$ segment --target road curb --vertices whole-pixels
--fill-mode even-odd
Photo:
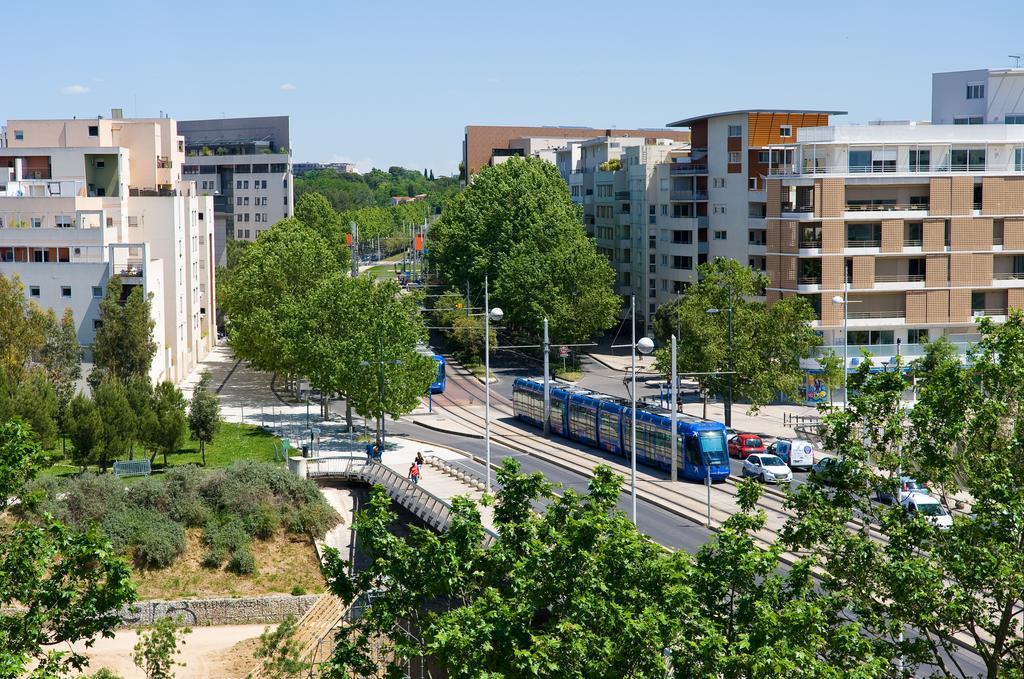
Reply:
[[[455,431],[431,424],[418,419],[411,420],[414,424],[436,432],[476,439],[483,439],[485,435],[466,432]]]
[[[621,367],[610,364],[596,354],[583,352],[588,357],[610,370],[618,372],[628,373],[628,367]],[[638,376],[641,374],[657,375],[657,372],[650,370],[644,370],[643,366],[639,366],[637,372]]]

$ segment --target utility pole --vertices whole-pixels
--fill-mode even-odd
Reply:
[[[549,365],[550,361],[550,347],[548,327],[548,320],[546,316],[543,320],[543,347],[544,357],[543,361],[544,369],[543,422],[543,435],[548,436],[550,432],[550,369]]]
[[[671,407],[671,482],[677,482],[677,447],[678,425],[677,380],[677,338],[674,334],[671,339],[671,387],[670,391]]]

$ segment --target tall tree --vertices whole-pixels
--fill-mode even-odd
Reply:
[[[796,399],[805,373],[798,362],[821,342],[809,324],[815,318],[813,310],[805,300],[796,296],[782,298],[770,306],[755,299],[769,283],[766,277],[731,259],[717,258],[698,267],[699,280],[687,288],[680,299],[660,307],[655,318],[655,335],[664,343],[672,334],[679,333],[677,358],[679,371],[683,373],[703,373],[695,377],[705,393],[724,393],[728,378],[723,374],[732,366],[734,395],[737,400],[746,400],[755,408],[770,402],[779,392]],[[663,347],[655,354],[658,372],[668,376],[671,371],[670,351]],[[729,308],[731,309],[733,330],[731,348],[728,335]],[[708,314],[715,308],[719,313]]]
[[[157,344],[152,338],[154,323],[150,315],[151,301],[144,296],[141,286],[133,286],[128,294],[124,296],[124,287],[119,276],[114,275],[108,283],[104,299],[100,303],[100,317],[101,325],[97,330],[93,347],[94,369],[99,370],[99,375],[109,373],[123,382],[134,376],[148,376],[153,358],[157,350]]]
[[[136,444],[142,449],[143,454],[146,446],[154,443],[149,433],[158,427],[154,410],[154,391],[148,376],[135,375],[125,383],[125,394],[135,419],[135,429],[128,452],[128,458],[133,460]]]
[[[548,316],[553,341],[582,342],[612,325],[621,304],[613,289],[615,274],[604,255],[599,254],[584,229],[579,208],[572,203],[566,184],[553,165],[539,159],[514,157],[504,164],[484,169],[464,191],[449,201],[429,232],[429,261],[441,279],[461,290],[468,281],[474,291],[482,291],[485,275],[489,276],[492,289],[491,302],[506,312],[506,324],[535,334],[540,332],[544,316]]]
[[[15,382],[19,381],[32,362],[36,361],[45,344],[47,323],[47,315],[34,303],[26,300],[23,284],[16,275],[9,278],[0,275],[0,319],[4,319],[0,326],[0,369],[12,378]]]
[[[119,380],[111,376],[107,376],[94,391],[94,400],[103,425],[99,447],[98,464],[104,472],[111,461],[127,456],[137,433],[137,419],[127,398],[125,387]]]
[[[829,392],[829,401],[830,405],[834,404],[834,397],[835,391],[843,384],[844,360],[831,349],[828,350],[818,358],[818,363],[821,370],[821,378]]]
[[[103,436],[103,430],[104,424],[100,414],[93,401],[82,393],[78,393],[71,400],[68,407],[68,415],[67,432],[72,444],[72,461],[84,469],[87,465],[99,462]]]
[[[76,325],[71,308],[66,308],[59,324],[53,316],[48,324],[45,344],[42,350],[42,361],[57,398],[57,425],[63,444],[63,436],[66,430],[67,408],[77,388],[77,383],[81,376],[81,347],[78,341]]]
[[[0,629],[0,677],[28,676],[40,679],[77,674],[87,665],[87,658],[69,648],[72,643],[94,639],[97,635],[110,636],[120,623],[119,608],[135,600],[130,568],[98,530],[78,533],[47,517],[40,526],[23,521],[5,522],[0,526],[0,605],[12,612],[4,616]],[[14,502],[31,502],[27,486],[40,468],[42,452],[28,427],[18,419],[0,425],[0,510],[5,510]]]
[[[320,235],[336,257],[339,264],[343,266],[347,263],[349,255],[342,238],[341,219],[339,215],[324,196],[316,192],[312,192],[303,194],[297,201],[295,207],[295,218],[300,222]]]
[[[147,437],[153,449],[153,458],[158,453],[162,454],[165,469],[168,465],[168,455],[176,453],[183,443],[187,432],[186,402],[180,390],[170,380],[157,384],[153,391],[152,406],[153,415]]]
[[[220,404],[216,393],[210,389],[212,376],[209,371],[204,371],[199,382],[194,389],[188,413],[188,423],[192,439],[199,441],[202,463],[205,467],[205,445],[212,441],[220,425]]]
[[[315,311],[308,298],[318,283],[339,270],[337,263],[326,243],[316,232],[294,219],[288,219],[277,223],[246,251],[234,272],[221,300],[226,312],[231,345],[237,355],[246,359],[259,369],[286,374],[300,374],[299,355],[305,349],[291,342],[290,326]]]

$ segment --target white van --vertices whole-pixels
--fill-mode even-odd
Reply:
[[[814,463],[813,446],[809,441],[800,439],[778,439],[769,446],[767,453],[776,455],[784,461],[790,468],[795,469],[808,470]]]

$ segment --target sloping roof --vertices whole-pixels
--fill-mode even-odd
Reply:
[[[701,115],[688,118],[666,124],[666,127],[684,127],[689,126],[693,123],[712,118],[745,113],[774,113],[809,114],[846,115],[848,111],[828,110],[776,109],[741,109],[739,110],[727,111]]]

